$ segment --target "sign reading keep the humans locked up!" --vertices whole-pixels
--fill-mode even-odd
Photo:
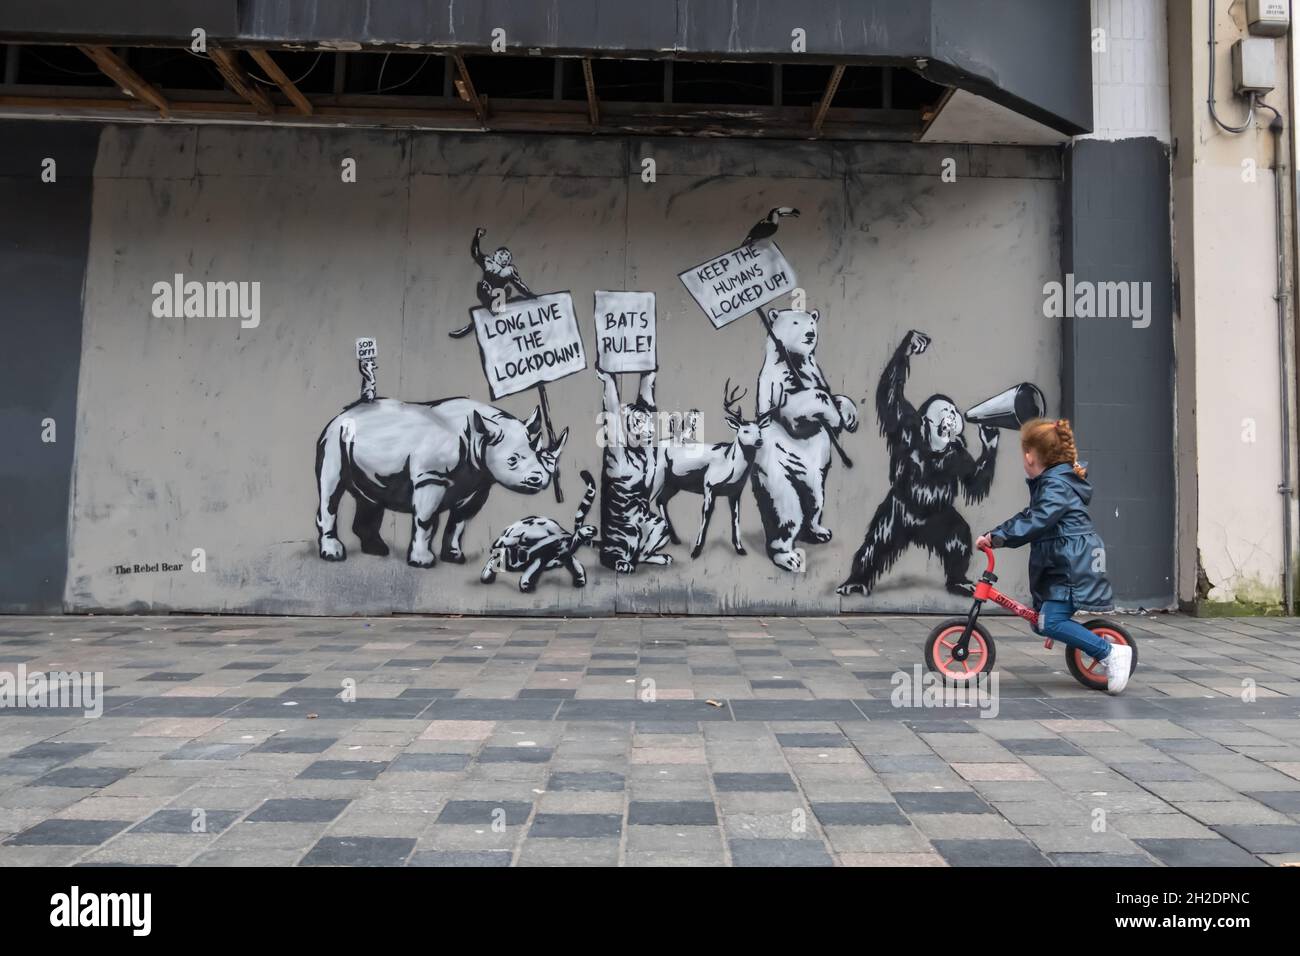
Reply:
[[[679,278],[716,328],[720,328],[741,317],[792,291],[796,284],[795,272],[774,242],[760,242],[726,253],[680,274]]]
[[[597,347],[597,368],[610,373],[654,371],[657,367],[656,326],[656,302],[654,292],[620,291],[599,291],[595,292],[594,310]]]
[[[481,306],[471,310],[485,374],[494,400],[582,371],[587,365],[570,292],[557,292],[530,299],[514,300],[496,314]]]

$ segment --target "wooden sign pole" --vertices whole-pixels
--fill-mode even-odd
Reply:
[[[539,383],[537,387],[543,419],[549,442],[552,446],[556,440],[551,418],[548,399],[545,385]],[[558,463],[552,479],[556,502],[563,503],[564,498],[560,483]]]

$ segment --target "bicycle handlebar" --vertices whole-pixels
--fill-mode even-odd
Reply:
[[[987,555],[987,572],[991,573],[994,570],[995,564],[994,552],[992,548],[982,546],[980,549]]]

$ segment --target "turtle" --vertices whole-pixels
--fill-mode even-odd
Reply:
[[[526,517],[509,525],[492,545],[492,553],[479,578],[485,584],[494,583],[497,574],[504,571],[522,572],[518,587],[525,593],[533,591],[542,571],[568,567],[574,587],[584,587],[586,582],[585,570],[575,554],[582,545],[592,543],[597,535],[597,528],[583,523],[595,498],[596,485],[591,474],[585,470],[580,473],[586,485],[586,490],[575,516],[576,531],[569,533],[553,518],[534,516]]]

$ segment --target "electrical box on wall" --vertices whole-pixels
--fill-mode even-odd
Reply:
[[[1283,36],[1288,32],[1290,24],[1290,0],[1248,0],[1247,11],[1247,19],[1250,33],[1256,36],[1276,37]]]
[[[1264,94],[1275,88],[1275,42],[1260,38],[1243,38],[1234,43],[1231,51],[1234,91],[1237,95]]]

